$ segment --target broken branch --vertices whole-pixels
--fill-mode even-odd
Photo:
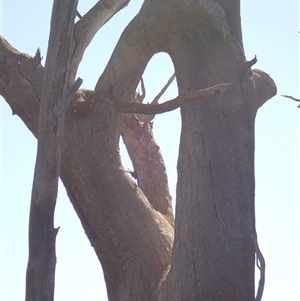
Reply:
[[[245,64],[249,71],[250,69],[251,71],[251,67],[257,63],[257,57],[255,54],[255,56],[252,60],[248,61],[247,60]]]
[[[115,99],[111,90],[110,94],[108,98],[103,98],[101,99],[112,103],[113,107],[118,111],[124,113],[135,113],[149,115],[160,114],[166,112],[172,111],[172,110],[176,109],[186,103],[193,101],[210,97],[215,95],[219,95],[226,91],[231,85],[230,83],[222,83],[211,87],[193,92],[185,93],[180,94],[179,96],[171,100],[165,102],[161,104],[153,104],[131,103],[133,102],[127,103]]]

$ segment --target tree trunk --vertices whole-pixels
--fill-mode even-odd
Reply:
[[[191,28],[187,38],[179,40],[175,50],[169,50],[176,68],[179,90],[190,84],[192,90],[203,88],[225,80],[232,83],[232,88],[221,97],[214,97],[207,101],[195,103],[181,108],[182,128],[178,164],[178,178],[176,212],[175,237],[170,277],[177,287],[175,295],[171,292],[172,300],[254,300],[254,254],[255,250],[254,237],[255,222],[254,215],[254,124],[255,110],[253,104],[254,100],[251,96],[254,92],[253,82],[239,67],[229,47],[207,24],[202,24],[202,33],[197,35],[197,28]],[[185,49],[186,59],[181,59],[180,49]]]
[[[39,116],[38,131],[38,145],[32,192],[29,225],[29,256],[26,277],[26,300],[31,301],[35,300],[42,301],[47,301],[54,300],[54,290],[56,259],[55,246],[56,236],[58,229],[54,229],[54,212],[55,208],[60,170],[61,146],[61,142],[63,138],[65,117],[65,109],[71,99],[72,95],[69,95],[69,89],[74,80],[69,74],[70,53],[72,38],[73,26],[78,0],[72,0],[66,1],[62,4],[55,0],[53,7],[49,45],[42,87],[41,107]],[[39,60],[39,52],[35,59]]]
[[[256,243],[254,204],[254,120],[257,109],[277,92],[273,79],[260,70],[250,70],[252,63],[247,63],[244,57],[240,22],[239,1],[228,0],[210,1],[151,1],[145,0],[141,10],[124,31],[104,72],[99,79],[94,92],[79,91],[67,111],[60,175],[75,209],[102,265],[107,286],[109,300],[202,300],[254,300],[254,258]],[[145,145],[134,140],[142,133],[141,122],[134,126],[124,119],[124,115],[113,108],[116,102],[132,102],[135,94],[135,89],[150,58],[159,51],[166,51],[173,61],[180,95],[190,93],[222,83],[231,83],[231,89],[218,95],[189,103],[181,107],[182,127],[178,165],[178,177],[175,228],[174,233],[166,176],[158,186],[156,179],[138,178],[141,182],[137,186],[121,165],[118,146],[120,135],[131,134],[124,138],[135,164],[142,162],[137,168],[138,177],[148,164],[143,165],[142,154],[148,154],[156,163],[160,158],[154,139],[144,138],[149,142]],[[39,105],[35,97],[28,97],[30,90],[25,78],[16,71],[21,55],[2,40],[2,56],[4,75],[1,79],[1,93],[14,110],[36,135],[36,119],[34,115]],[[75,39],[73,45],[75,62],[72,66],[74,74],[81,58],[80,54],[87,45],[78,44]],[[164,173],[163,160],[158,168],[148,172],[149,178]],[[28,71],[34,79],[33,85],[39,86],[39,77],[34,77],[34,71]],[[22,98],[19,86],[28,92]],[[32,59],[28,57],[23,61],[32,65]],[[136,147],[140,156],[134,158]],[[223,9],[226,14],[227,24],[223,15]],[[102,101],[108,98],[112,103]]]

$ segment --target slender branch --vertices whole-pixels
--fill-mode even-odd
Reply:
[[[118,12],[122,9],[126,7],[131,0],[102,0],[97,2],[88,12],[77,21],[74,27],[74,31],[75,39],[85,46],[84,49],[87,47],[99,29],[107,22]]]
[[[300,102],[300,99],[292,97],[293,96],[283,95],[282,94],[283,97],[291,99],[295,101]],[[300,104],[296,107],[300,108]]]
[[[171,84],[175,78],[176,77],[175,72],[170,78],[167,83],[157,95],[153,100],[151,103],[152,104],[157,104],[159,99],[160,99],[160,98],[165,92]]]
[[[151,104],[131,103],[127,103],[117,100],[113,95],[111,90],[108,98],[103,98],[101,99],[112,103],[113,106],[117,111],[125,113],[135,113],[148,115],[159,114],[170,111],[176,109],[186,103],[193,101],[210,97],[215,95],[219,95],[226,91],[232,85],[229,83],[222,83],[212,87],[200,90],[194,92],[184,93],[173,99],[165,102],[161,104]],[[98,93],[93,94],[97,95]]]
[[[255,237],[255,244],[256,260],[256,264],[258,268],[260,271],[260,278],[258,286],[257,293],[255,300],[256,301],[261,301],[264,289],[265,279],[265,260],[262,254],[258,245],[257,236],[256,234]]]
[[[140,103],[142,103],[146,95],[146,91],[143,78],[141,78],[141,87],[142,93],[141,95],[138,91],[135,96],[136,100]]]
[[[175,78],[176,77],[175,72],[169,79],[167,83],[162,89],[156,96],[151,103],[151,105],[153,104],[157,104],[159,99],[160,99],[160,98],[165,92],[171,84]],[[155,115],[149,115],[147,119],[149,123],[154,119]]]
[[[257,63],[257,57],[255,54],[255,57],[251,60],[246,62],[245,64],[248,69],[251,70],[251,67]]]

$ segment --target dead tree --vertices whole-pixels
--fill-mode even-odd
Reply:
[[[276,94],[276,86],[269,75],[252,67],[256,60],[246,60],[243,48],[240,18],[240,0],[207,0],[189,1],[171,0],[155,1],[145,0],[140,11],[125,29],[93,91],[79,89],[65,110],[63,118],[64,132],[56,159],[60,164],[58,171],[71,201],[103,268],[109,300],[218,300],[229,301],[236,300],[253,301],[255,297],[254,278],[255,252],[262,268],[263,263],[256,239],[254,202],[254,123],[257,109]],[[1,38],[1,93],[12,109],[41,142],[42,138],[39,133],[39,115],[47,119],[50,114],[42,110],[45,97],[47,66],[42,67],[37,56],[32,57],[13,48],[5,39]],[[57,13],[55,22],[64,18],[65,25],[60,34],[73,27],[69,55],[66,59],[67,73],[66,81],[58,97],[62,99],[74,81],[76,72],[85,50],[98,30],[116,13],[127,5],[129,0],[101,0],[73,25],[76,13],[76,1],[68,1],[71,13],[68,18]],[[149,119],[141,117],[146,114],[152,116],[180,106],[182,125],[178,162],[178,179],[176,199],[176,217],[174,221],[163,158],[153,137]],[[167,52],[174,63],[179,97],[162,104],[142,104],[135,92],[149,59],[157,52]],[[122,135],[135,167],[137,184],[121,164],[118,144]],[[51,94],[55,95],[56,87],[52,86]],[[49,131],[58,130],[54,125]],[[36,188],[46,184],[42,181]],[[43,225],[44,219],[36,221]],[[54,1],[54,6],[63,4]],[[63,50],[56,59],[64,55]],[[39,291],[32,291],[38,297]]]

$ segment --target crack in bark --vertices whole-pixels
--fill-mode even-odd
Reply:
[[[40,103],[41,101],[40,97],[41,97],[40,93],[38,93],[34,84],[30,78],[25,75],[27,74],[23,73],[22,68],[22,62],[23,61],[19,60],[19,71],[21,76],[29,82],[33,90],[33,92],[38,100],[39,100]]]
[[[207,151],[206,144],[203,136],[201,135],[202,140],[204,149],[206,156],[209,167],[210,174],[212,182],[213,186],[212,184],[212,191],[214,196],[214,190],[213,192],[214,188],[213,188],[215,185],[214,178],[212,170],[211,162],[210,157]]]
[[[198,286],[199,285],[199,281],[198,279],[196,266],[194,258],[193,257],[192,261],[194,273],[196,281],[196,285]],[[201,300],[199,291],[197,289],[197,297],[198,295],[197,300],[199,301]],[[195,253],[194,248],[193,249],[193,253]]]

